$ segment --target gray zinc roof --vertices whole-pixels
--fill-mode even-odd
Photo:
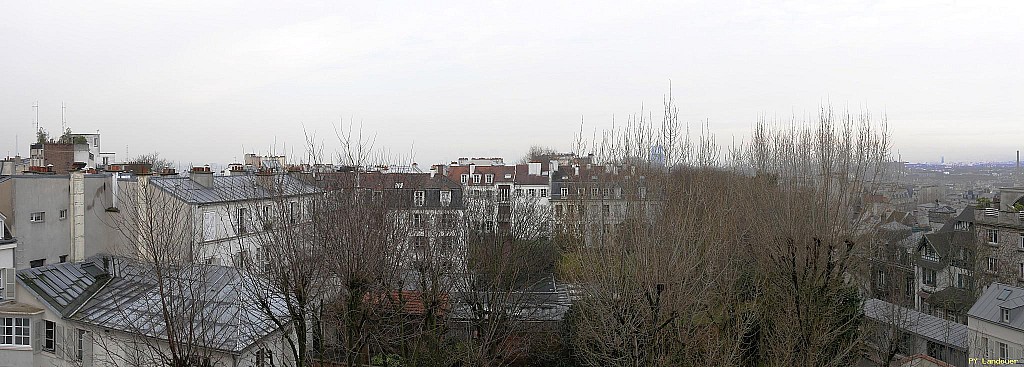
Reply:
[[[966,351],[967,341],[967,329],[966,325],[961,324],[933,316],[877,299],[872,298],[865,301],[864,310],[866,316],[878,322],[896,325],[906,331],[928,339],[958,348]]]
[[[47,266],[22,270],[18,271],[18,280],[39,298],[63,316],[69,315],[102,285],[108,278],[88,271],[78,264],[66,263],[60,263]]]
[[[1001,309],[1004,308],[1014,310],[1024,305],[1024,288],[1017,287],[999,283],[993,283],[984,289],[985,290],[968,312],[969,317],[985,320],[992,323],[1005,325],[1007,327],[1024,331],[1024,312],[1010,312],[1010,318],[1008,323],[1003,323],[1001,319]]]
[[[238,176],[213,176],[213,186],[206,187],[186,177],[153,177],[149,179],[151,184],[183,201],[193,204],[204,204],[264,199],[312,194],[321,190],[289,175],[273,175],[269,176],[251,175],[242,175]]]
[[[164,268],[163,278],[157,278],[155,266],[123,258],[114,258],[109,269],[114,276],[110,276],[93,262],[55,264],[18,273],[25,286],[41,296],[41,300],[55,308],[68,310],[62,313],[67,319],[131,334],[160,339],[167,336],[167,323],[162,315],[161,301],[165,301],[177,327],[187,326],[197,338],[189,341],[204,347],[236,354],[278,328],[273,320],[257,306],[253,285],[257,282],[232,268],[209,265],[193,265],[177,268]],[[65,295],[49,296],[53,286],[64,279],[66,273],[76,275],[81,282],[89,282],[83,279],[106,280],[86,293],[76,290]],[[286,322],[287,318],[283,303],[272,296],[269,301],[264,293],[261,297],[274,312],[275,318]],[[78,299],[81,307],[63,306],[70,298]],[[160,284],[165,291],[161,297]]]

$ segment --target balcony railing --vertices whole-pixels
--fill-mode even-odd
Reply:
[[[986,208],[982,211],[975,212],[975,221],[982,224],[1003,225],[1015,226],[1020,227],[1024,227],[1024,212],[1018,212],[1000,211],[995,208]]]

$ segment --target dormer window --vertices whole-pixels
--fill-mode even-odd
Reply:
[[[423,191],[415,191],[414,194],[414,205],[417,206],[423,206],[425,201],[425,192]]]
[[[442,190],[444,191],[440,191],[440,196],[439,200],[441,205],[444,206],[449,206],[451,202],[451,191],[449,190]]]
[[[485,183],[493,183],[494,179],[494,175],[492,174],[486,174],[485,177]]]
[[[1010,317],[1010,311],[1008,308],[1004,308],[1000,307],[1001,315],[1001,321],[1005,323],[1009,323]]]
[[[478,184],[482,181],[481,180],[480,174],[474,174],[472,175],[473,181],[473,183]]]
[[[462,184],[464,184],[468,183],[469,179],[469,175],[467,174],[461,174],[460,176],[460,180]]]

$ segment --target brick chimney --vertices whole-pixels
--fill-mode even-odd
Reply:
[[[208,165],[200,167],[192,167],[190,174],[190,179],[196,183],[204,187],[212,187],[214,181],[213,177],[213,173]]]

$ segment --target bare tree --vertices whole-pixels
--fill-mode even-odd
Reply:
[[[126,279],[126,284],[118,284],[124,293],[108,294],[114,314],[112,322],[130,330],[127,338],[111,338],[107,343],[100,341],[99,347],[108,349],[109,362],[118,364],[188,366],[210,360],[214,349],[226,339],[228,330],[215,322],[238,309],[214,306],[214,300],[218,295],[215,280],[211,278],[211,269],[196,262],[194,214],[188,204],[174,195],[189,195],[185,192],[169,193],[152,186],[149,175],[137,175],[135,181],[123,184],[118,194],[118,203],[123,210],[113,217],[112,227],[119,233],[122,244],[117,252],[126,264],[111,264],[116,277]]]

